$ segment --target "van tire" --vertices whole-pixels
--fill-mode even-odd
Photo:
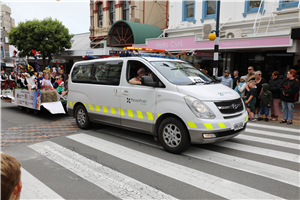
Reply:
[[[171,117],[167,117],[169,118],[164,119],[159,126],[158,133],[159,140],[165,150],[171,153],[178,154],[179,154],[185,151],[189,148],[191,144],[190,137],[188,131],[185,126],[179,119]]]
[[[88,129],[90,127],[91,123],[89,119],[88,114],[84,106],[83,105],[79,105],[76,109],[75,114],[76,124],[77,122],[78,127],[82,129]]]

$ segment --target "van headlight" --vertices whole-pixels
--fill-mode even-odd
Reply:
[[[193,97],[189,96],[185,96],[184,99],[191,110],[198,118],[208,119],[212,119],[216,118],[215,114],[201,101]]]

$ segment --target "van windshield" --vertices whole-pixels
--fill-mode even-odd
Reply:
[[[203,84],[207,84],[213,82],[215,82],[215,80],[211,78],[193,66],[185,62],[179,61],[158,61],[150,63],[169,81],[174,84],[179,85],[190,85]]]

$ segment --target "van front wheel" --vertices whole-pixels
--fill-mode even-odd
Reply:
[[[161,123],[159,127],[158,134],[159,140],[165,150],[171,153],[179,154],[183,152],[189,148],[191,143],[190,141],[190,137],[188,131],[183,123],[179,120],[175,118],[171,117],[164,119]]]
[[[89,119],[88,114],[84,106],[83,105],[79,105],[76,109],[75,116],[76,122],[79,128],[86,129],[88,129],[90,127],[91,123]]]

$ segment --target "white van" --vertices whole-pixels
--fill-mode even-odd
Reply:
[[[118,57],[76,62],[71,69],[68,87],[68,114],[73,116],[80,128],[86,129],[93,123],[99,123],[117,126],[153,135],[156,139],[158,138],[165,150],[172,153],[180,153],[188,149],[191,143],[198,144],[211,143],[229,139],[236,136],[247,127],[248,116],[244,103],[237,92],[217,82],[188,63],[181,60],[149,57]],[[143,67],[149,76],[143,76],[140,85],[132,85],[128,81],[137,76],[137,70]]]

